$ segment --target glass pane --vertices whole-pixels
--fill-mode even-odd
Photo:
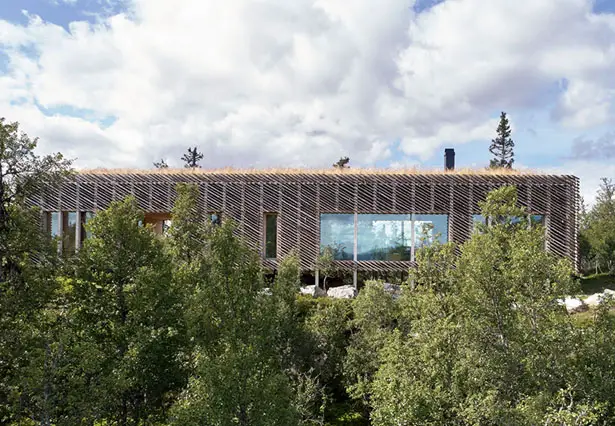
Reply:
[[[76,212],[63,212],[63,251],[66,253],[72,253],[75,251],[76,239],[76,232],[77,216]]]
[[[50,228],[49,226],[50,233],[52,237],[59,237],[60,235],[60,213],[58,212],[49,212],[50,222]]]
[[[486,225],[486,219],[482,214],[478,214],[476,215],[472,215],[472,229],[475,230],[476,230],[478,224]]]
[[[536,225],[544,225],[544,215],[530,215],[530,222],[531,226]]]
[[[414,230],[415,234],[414,238],[415,248],[419,248],[426,245],[433,243],[435,237],[441,243],[445,244],[448,240],[448,215],[414,215]]]
[[[277,258],[277,215],[265,215],[265,258]]]
[[[321,250],[325,247],[331,247],[334,253],[335,260],[353,260],[354,256],[354,214],[321,214],[320,235]]]
[[[410,260],[411,252],[411,244],[412,228],[411,215],[377,214],[358,214],[358,247],[357,260]]]
[[[168,232],[172,224],[172,221],[169,219],[167,219],[162,221],[162,233],[165,234]]]
[[[210,220],[210,221],[212,225],[220,225],[221,223],[221,214],[217,212],[211,212],[210,214],[209,212]]]
[[[82,242],[87,239],[91,238],[91,232],[88,228],[88,224],[90,220],[94,217],[94,213],[92,212],[82,212],[81,215],[81,240]]]

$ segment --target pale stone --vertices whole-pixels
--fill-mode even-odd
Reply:
[[[314,297],[319,297],[324,296],[327,294],[318,286],[314,285],[310,285],[310,286],[301,287],[299,292],[303,295],[308,295]]]
[[[569,313],[582,312],[588,310],[588,306],[580,299],[576,298],[568,297],[563,300],[559,300],[560,303],[564,305]]]
[[[583,300],[586,305],[591,306],[596,306],[600,304],[604,298],[604,293],[596,293],[589,296]]]
[[[347,299],[351,299],[357,297],[357,291],[354,286],[348,285],[343,286],[335,287],[329,289],[327,293],[328,296],[334,298]]]

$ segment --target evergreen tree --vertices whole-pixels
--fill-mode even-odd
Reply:
[[[337,162],[333,164],[334,169],[335,168],[342,169],[350,167],[348,165],[348,164],[350,160],[349,157],[341,157]]]
[[[198,152],[197,147],[192,148],[188,148],[187,153],[183,155],[182,159],[185,163],[184,168],[200,168],[199,161],[203,159],[203,154]]]
[[[153,164],[155,168],[160,169],[165,169],[169,167],[167,163],[166,164],[166,160],[162,159],[158,162],[154,162]]]
[[[514,142],[511,138],[511,130],[507,116],[505,112],[501,112],[500,121],[497,130],[497,137],[492,140],[489,150],[494,156],[490,163],[490,168],[512,168],[514,161]]]

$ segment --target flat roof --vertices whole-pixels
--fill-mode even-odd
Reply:
[[[198,175],[202,174],[207,175],[478,175],[497,176],[522,175],[553,175],[549,173],[543,173],[535,170],[527,169],[517,170],[519,169],[465,168],[451,170],[410,168],[406,169],[372,168],[347,168],[341,169],[332,167],[325,169],[299,168],[266,168],[260,169],[220,168],[216,169],[192,168],[139,169],[117,168],[101,168],[76,170],[79,174],[88,175],[129,175],[134,174],[141,175],[145,174],[150,175]]]

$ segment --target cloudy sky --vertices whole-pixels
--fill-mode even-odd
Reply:
[[[150,167],[153,161],[165,157],[171,166],[181,166],[179,159],[188,146],[198,146],[205,154],[203,167],[329,166],[341,156],[350,156],[353,167],[441,167],[444,147],[455,147],[459,167],[481,167],[489,163],[488,143],[494,135],[500,111],[506,111],[512,121],[518,167],[579,175],[585,199],[591,199],[600,176],[615,176],[615,0],[191,0],[0,0],[0,115],[17,122],[32,136],[39,136],[41,152],[60,151],[76,160],[77,167]]]

